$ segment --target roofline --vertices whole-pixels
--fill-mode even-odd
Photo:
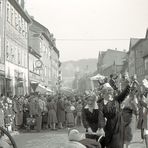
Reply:
[[[122,51],[113,49],[107,49],[106,53],[108,51],[119,52],[126,53],[126,51]]]
[[[59,58],[60,56],[59,51],[54,45],[50,39],[45,32],[40,33],[49,41],[52,46],[54,50],[58,55]]]
[[[47,29],[49,28],[47,28],[37,21],[33,18],[31,16],[31,20],[36,23],[41,27],[47,31],[48,33],[49,31],[49,35],[50,34],[49,30]]]
[[[137,40],[137,42],[131,49],[130,47],[131,50],[137,46],[137,45],[143,41],[148,40],[145,38],[141,38],[141,40],[140,38],[138,42]]]
[[[11,4],[12,5],[13,5],[16,10],[20,12],[20,14],[24,16],[24,18],[27,22],[27,23],[31,24],[32,21],[30,17],[23,9],[18,3],[16,0],[8,0]]]
[[[31,18],[33,22],[37,23],[38,25],[43,28],[43,31],[41,33],[50,43],[51,44],[54,50],[58,54],[58,57],[60,57],[60,54],[59,51],[52,42],[49,37],[50,36],[50,33],[48,29],[49,29],[42,25],[42,24],[39,23],[38,21],[35,20],[35,19]],[[44,31],[44,28],[46,31]],[[48,35],[47,34],[48,33]],[[49,35],[49,36],[48,36]]]

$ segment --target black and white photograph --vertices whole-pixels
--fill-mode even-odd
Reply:
[[[0,0],[0,148],[148,148],[148,0]]]

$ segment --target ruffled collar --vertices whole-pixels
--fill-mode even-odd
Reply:
[[[97,104],[97,102],[95,102],[93,109],[99,109],[99,108]],[[87,104],[85,107],[85,109],[90,109],[90,108]],[[93,108],[91,108],[91,109],[92,109]]]
[[[110,94],[109,99],[110,100],[105,100],[104,98],[104,105],[108,105],[106,104],[110,101],[113,101],[113,98]]]

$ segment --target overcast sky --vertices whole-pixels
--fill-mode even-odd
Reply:
[[[56,43],[57,47],[60,51],[60,57],[61,61],[74,60],[92,58],[97,58],[98,52],[103,50],[118,48],[118,50],[128,49],[129,45],[129,39],[132,37],[144,37],[148,26],[148,0],[26,0],[26,8],[30,14],[38,21],[49,29],[50,32],[54,34],[54,36],[57,40]]]

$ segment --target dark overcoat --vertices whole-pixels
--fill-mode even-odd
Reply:
[[[110,100],[105,106],[104,104],[103,110],[104,116],[107,120],[104,130],[105,132],[104,145],[105,143],[106,148],[123,148],[124,142],[124,124],[122,114],[122,112],[120,108],[120,105],[125,98],[129,93],[130,92],[130,88],[128,85],[125,90],[119,95],[115,97],[114,98],[111,102]]]

